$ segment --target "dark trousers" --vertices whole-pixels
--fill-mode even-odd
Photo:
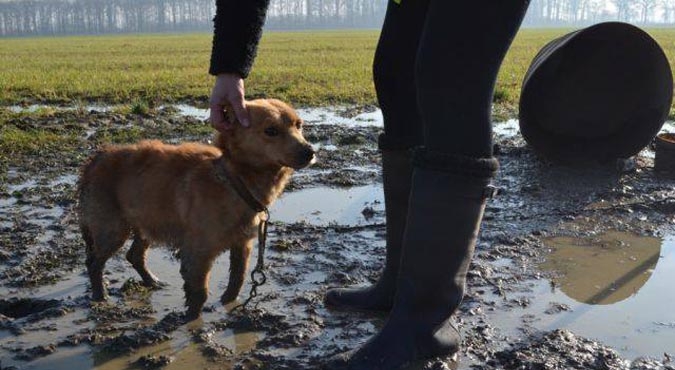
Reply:
[[[475,157],[492,157],[491,106],[494,86],[499,68],[526,11],[530,0],[402,0],[400,5],[390,1],[374,59],[374,79],[378,100],[384,116],[386,144],[391,149],[425,145],[428,150],[445,154]]]

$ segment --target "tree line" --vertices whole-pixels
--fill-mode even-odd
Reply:
[[[0,36],[92,34],[135,32],[196,31],[212,29],[212,21],[215,11],[215,0],[0,0]],[[608,20],[617,20],[647,24],[656,23],[673,23],[675,19],[675,0],[532,0],[528,13],[524,22],[525,26],[551,26],[580,25]],[[386,10],[387,0],[271,0],[266,26],[271,29],[351,28],[376,28],[380,26]]]
[[[615,20],[646,25],[665,25],[672,26],[675,21],[675,0],[532,0],[525,23],[537,26],[583,25],[605,21]]]
[[[215,0],[0,0],[0,36],[82,34],[92,34],[134,32],[193,31],[213,29],[212,19],[215,13]],[[272,0],[268,13],[267,27],[280,29],[321,28],[359,28],[374,27],[380,24],[385,12],[387,0]]]

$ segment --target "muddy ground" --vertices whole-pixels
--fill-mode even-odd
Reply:
[[[84,266],[84,254],[74,209],[78,166],[101,143],[157,138],[169,141],[209,141],[211,129],[200,119],[180,115],[172,108],[139,115],[90,110],[63,111],[10,118],[8,125],[27,132],[37,129],[73,137],[66,145],[41,147],[0,155],[0,370],[21,369],[231,368],[236,369],[315,369],[330,356],[359,346],[384,323],[384,316],[329,310],[321,300],[328,287],[363,284],[376,279],[383,262],[385,229],[376,138],[382,128],[353,118],[373,107],[343,110],[338,116],[361,123],[346,127],[320,115],[308,120],[304,135],[319,149],[317,165],[297,173],[281,201],[273,208],[267,264],[269,282],[260,288],[261,293],[246,310],[220,306],[217,299],[226,283],[228,258],[219,258],[211,278],[211,292],[203,319],[185,325],[182,321],[182,293],[177,261],[168,250],[152,250],[149,266],[169,286],[152,292],[139,285],[137,276],[121,254],[108,262],[106,277],[111,297],[108,303],[90,304]],[[496,151],[502,167],[496,182],[502,193],[488,205],[469,278],[467,295],[455,320],[465,339],[458,359],[436,359],[415,367],[426,369],[675,369],[675,317],[649,319],[659,329],[646,332],[660,339],[647,350],[635,350],[633,344],[643,341],[630,321],[626,325],[630,330],[605,343],[593,338],[609,338],[603,325],[589,338],[562,324],[570,315],[583,313],[587,306],[553,300],[548,293],[560,294],[558,273],[540,268],[552,251],[548,242],[552,236],[587,238],[611,231],[666,240],[675,234],[675,181],[653,173],[653,153],[649,148],[630,163],[561,167],[536,156],[515,132],[512,123],[496,134]],[[671,305],[672,286],[655,305]],[[239,298],[245,299],[249,289],[248,282]]]

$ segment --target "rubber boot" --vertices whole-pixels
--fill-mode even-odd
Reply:
[[[393,304],[396,285],[396,279],[399,270],[403,237],[407,215],[412,175],[412,153],[411,149],[391,148],[386,143],[385,135],[381,135],[379,140],[382,157],[382,166],[386,224],[386,260],[384,270],[376,283],[367,287],[330,289],[326,294],[325,303],[332,308],[365,311],[389,311]]]
[[[480,224],[487,199],[494,195],[494,189],[489,183],[497,168],[497,161],[493,158],[470,158],[433,155],[421,151],[415,155],[413,181],[410,198],[409,211],[403,245],[403,254],[397,284],[397,290],[393,308],[385,325],[379,332],[357,351],[335,357],[324,367],[329,369],[376,370],[394,370],[411,363],[439,356],[451,355],[459,349],[460,339],[459,332],[450,324],[450,318],[460,304],[464,295],[466,276],[473,253]]]

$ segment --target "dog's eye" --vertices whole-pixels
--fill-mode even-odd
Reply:
[[[264,133],[268,136],[272,137],[280,135],[279,134],[279,130],[275,127],[271,126],[266,128],[265,127]]]

